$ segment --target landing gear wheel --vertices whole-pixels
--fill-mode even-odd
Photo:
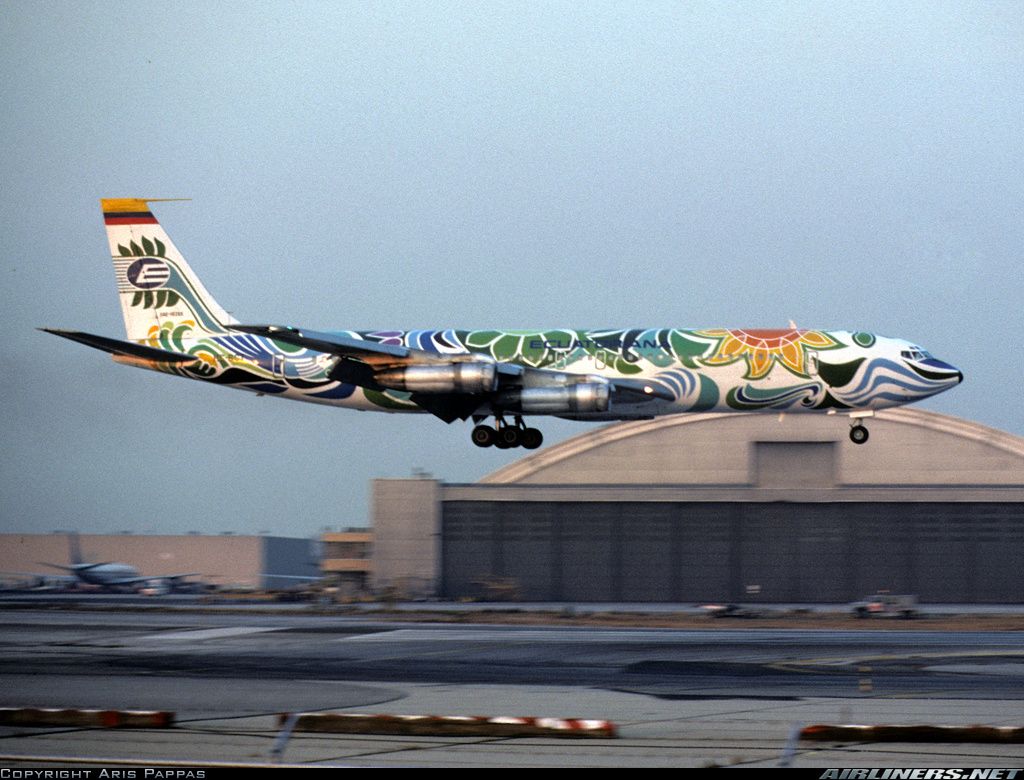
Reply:
[[[496,443],[497,435],[497,431],[493,428],[487,425],[477,425],[473,430],[471,434],[471,440],[476,446],[484,448],[492,446]]]
[[[851,441],[858,445],[866,443],[869,437],[869,432],[867,428],[861,424],[852,426],[849,433]]]
[[[526,428],[521,431],[520,442],[522,447],[530,450],[537,449],[543,442],[543,436],[540,430],[535,428]]]
[[[521,442],[521,435],[522,431],[518,427],[512,426],[503,426],[498,432],[498,437],[499,441],[504,443],[507,448],[514,448],[520,446]]]
[[[474,422],[478,423],[471,432],[471,440],[477,446],[483,448],[493,446],[499,449],[507,449],[521,447],[532,450],[541,446],[543,442],[543,436],[540,430],[526,426],[521,415],[515,415],[515,423],[508,423],[501,414],[496,415],[494,428],[484,424],[485,416],[474,416]]]

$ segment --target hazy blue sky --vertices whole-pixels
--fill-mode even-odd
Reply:
[[[243,321],[292,323],[312,328],[733,326],[849,328],[906,336],[962,368],[968,379],[925,405],[1023,435],[1021,332],[1024,289],[1024,10],[1019,2],[342,3],[22,2],[0,9],[0,268],[3,302],[0,530],[268,531],[298,535],[367,521],[368,479],[425,469],[449,481],[473,481],[523,453],[473,448],[467,424],[446,425],[430,417],[364,414],[259,397],[114,365],[103,354],[33,330],[45,324],[122,337],[123,327],[98,204],[99,197],[192,197],[192,203],[157,205],[158,218],[218,300]],[[551,420],[543,426],[550,443],[593,427]]]

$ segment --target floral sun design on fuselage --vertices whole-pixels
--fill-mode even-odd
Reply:
[[[748,367],[744,379],[757,380],[768,376],[775,364],[779,363],[795,375],[805,378],[810,377],[808,351],[826,350],[841,347],[840,343],[824,332],[798,329],[778,330],[739,330],[713,329],[694,331],[698,335],[718,340],[714,353],[700,360],[705,366],[723,366],[744,358]]]

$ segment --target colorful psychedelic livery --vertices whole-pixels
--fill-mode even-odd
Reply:
[[[720,411],[841,413],[850,416],[850,440],[861,445],[869,438],[863,420],[877,410],[921,400],[960,384],[962,372],[909,341],[859,331],[649,328],[623,329],[343,331],[320,332],[286,326],[241,324],[216,303],[159,224],[145,199],[105,199],[101,201],[127,334],[127,341],[68,330],[43,329],[110,353],[117,362],[269,395],[364,410],[429,413],[446,422],[473,420],[472,441],[479,446],[537,448],[543,435],[524,421],[539,414],[586,421],[647,419],[668,414]]]

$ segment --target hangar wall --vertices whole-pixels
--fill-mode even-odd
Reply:
[[[501,582],[521,599],[535,601],[690,601],[843,602],[882,590],[916,593],[922,601],[1015,603],[1024,600],[1024,568],[1016,565],[1024,551],[1024,439],[977,424],[926,411],[901,409],[881,413],[869,422],[871,440],[861,447],[848,441],[844,418],[794,415],[781,421],[768,415],[695,415],[608,426],[523,458],[473,485],[436,484],[436,503],[406,502],[416,510],[401,520],[374,514],[378,545],[399,522],[436,532],[439,539],[428,573],[438,584],[429,594],[451,598],[486,597],[489,584]],[[374,488],[395,500],[404,492],[403,481],[377,481]],[[403,573],[408,582],[417,579],[411,569]]]
[[[843,602],[881,591],[918,594],[924,602],[1019,602],[1024,591],[1024,569],[1017,564],[1024,552],[1024,504],[959,504],[953,517],[947,505],[931,503],[831,503],[576,502],[449,502],[444,509],[442,597],[481,597],[488,579],[515,581],[518,598],[529,601],[694,602]]]

